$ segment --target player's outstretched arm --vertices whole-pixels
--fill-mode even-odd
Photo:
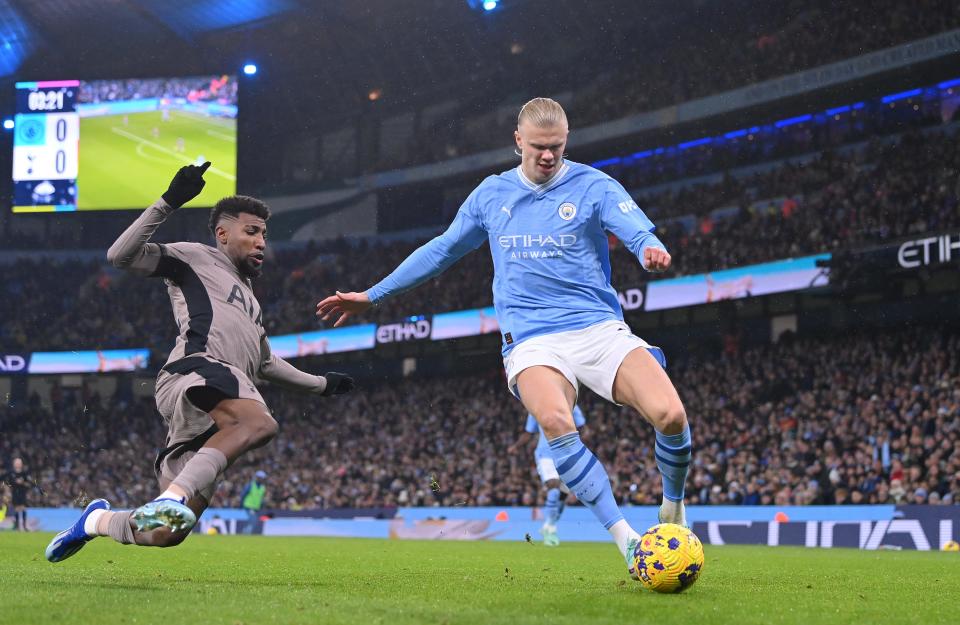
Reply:
[[[263,356],[259,373],[261,378],[288,389],[317,393],[323,396],[339,395],[353,390],[355,383],[352,377],[343,373],[331,372],[319,376],[304,372],[270,351],[269,341],[264,337],[261,342],[261,352]]]
[[[385,278],[365,292],[339,292],[320,301],[317,305],[317,315],[326,321],[332,317],[336,319],[334,327],[339,327],[349,318],[366,310],[372,305],[394,295],[413,288],[444,271],[470,251],[477,248],[486,238],[486,232],[472,212],[472,194],[446,231],[415,250],[392,272]]]
[[[344,293],[337,291],[334,295],[327,297],[318,303],[316,315],[325,321],[332,317],[336,319],[333,327],[339,327],[348,319],[369,309],[373,305],[365,292],[348,292]]]
[[[636,257],[647,271],[657,273],[665,271],[670,267],[672,260],[663,243],[654,235],[655,227],[624,188],[610,177],[607,182],[607,188],[601,210],[601,224],[603,228],[617,236]]]
[[[190,165],[181,168],[177,173],[160,199],[144,211],[120,236],[111,246],[107,253],[108,260],[113,266],[149,276],[157,269],[161,255],[160,245],[148,243],[154,232],[172,212],[199,194],[205,183],[202,176],[211,163],[207,162],[200,166]]]

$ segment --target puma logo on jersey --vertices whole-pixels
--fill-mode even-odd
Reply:
[[[501,206],[501,211],[507,214],[508,218],[512,218],[512,213],[511,215],[512,208],[508,208],[507,206]]]

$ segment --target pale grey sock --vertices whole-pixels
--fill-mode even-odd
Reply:
[[[185,491],[187,501],[215,483],[218,477],[228,466],[227,457],[219,450],[212,447],[203,447],[187,462],[172,483]]]
[[[130,524],[130,519],[132,512],[126,511],[119,511],[114,513],[108,522],[108,535],[116,541],[122,544],[135,544],[134,531]]]

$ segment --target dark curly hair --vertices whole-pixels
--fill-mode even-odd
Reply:
[[[211,232],[215,235],[217,226],[220,220],[221,215],[226,214],[236,217],[241,213],[249,213],[261,218],[265,221],[269,219],[271,213],[268,207],[263,201],[249,196],[239,195],[224,197],[216,203],[211,212],[208,225]]]

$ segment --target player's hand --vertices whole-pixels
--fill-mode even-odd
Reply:
[[[672,258],[669,253],[662,248],[656,247],[648,247],[644,250],[643,265],[646,270],[651,272],[658,273],[665,271],[670,267]]]
[[[177,209],[196,197],[202,190],[205,184],[203,175],[212,163],[208,161],[200,165],[188,165],[179,169],[170,184],[166,192],[162,194],[163,200],[174,209]]]
[[[324,396],[340,395],[349,392],[355,388],[355,380],[350,376],[342,373],[332,372],[328,372],[323,376],[326,380],[326,389],[320,394]]]
[[[337,292],[333,295],[328,297],[318,303],[316,315],[325,321],[333,316],[337,317],[333,327],[339,327],[344,324],[346,320],[352,316],[363,312],[373,306],[365,292]]]

